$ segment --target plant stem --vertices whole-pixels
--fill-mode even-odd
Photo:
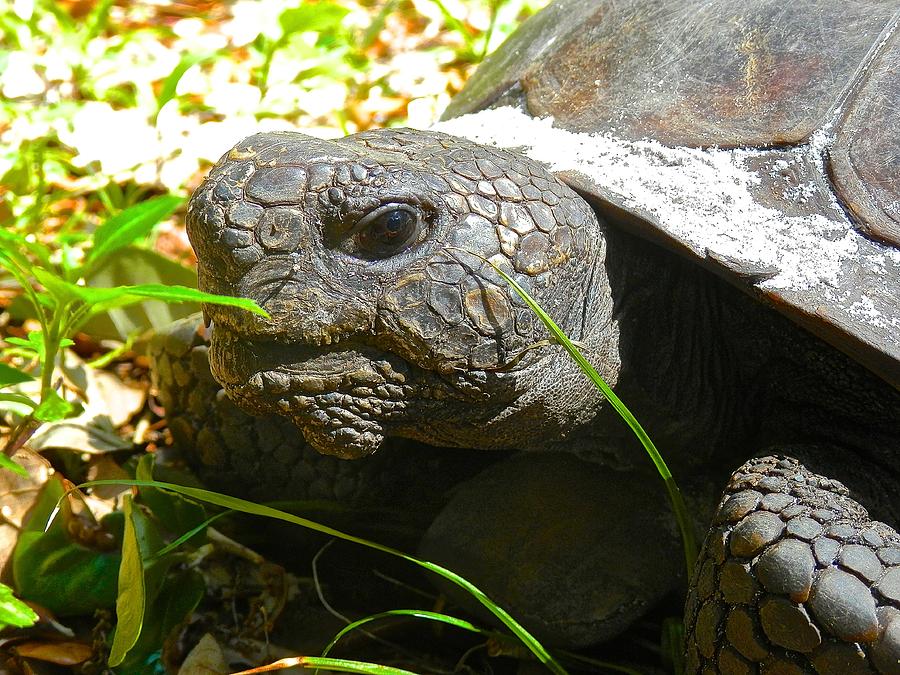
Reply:
[[[41,404],[48,400],[49,392],[53,390],[53,375],[61,341],[60,337],[62,318],[68,307],[63,307],[62,311],[54,312],[49,324],[42,320],[44,354],[42,359],[41,378]]]

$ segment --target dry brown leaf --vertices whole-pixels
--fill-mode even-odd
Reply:
[[[82,642],[72,641],[59,642],[53,641],[46,642],[31,641],[16,644],[14,650],[19,656],[66,666],[74,666],[82,663],[90,658],[93,654],[91,645]]]
[[[53,470],[43,457],[27,449],[21,449],[13,456],[13,460],[25,468],[29,474],[26,478],[7,470],[0,471],[0,570],[4,569],[16,544],[23,522]]]
[[[76,417],[45,425],[38,430],[29,442],[31,448],[38,451],[50,448],[59,448],[94,454],[101,454],[113,451],[130,449],[132,445],[131,439],[123,439],[116,430],[143,409],[147,391],[123,383],[116,375],[89,367],[70,350],[65,357],[65,372],[68,384],[86,399],[83,412]]]
[[[227,675],[230,671],[224,657],[222,650],[213,636],[207,632],[201,639],[197,645],[191,650],[178,671],[178,675]]]
[[[89,465],[86,478],[90,481],[99,480],[127,480],[133,477],[108,455],[103,455],[93,458]],[[92,488],[92,495],[101,499],[114,500],[122,493],[132,488],[124,485],[99,485]]]

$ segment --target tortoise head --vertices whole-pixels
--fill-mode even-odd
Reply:
[[[211,359],[214,374],[232,398],[253,413],[275,412],[290,417],[319,452],[357,458],[375,451],[387,436],[402,436],[440,445],[493,448],[532,448],[576,425],[588,400],[595,400],[560,347],[547,342],[547,330],[487,261],[500,265],[551,313],[566,333],[604,355],[599,370],[614,381],[618,370],[616,334],[604,265],[605,237],[590,207],[540,165],[518,155],[438,133],[407,130],[379,130],[327,142],[295,133],[260,133],[242,141],[221,159],[192,198],[187,218],[188,232],[199,259],[199,281],[203,290],[251,298],[271,314],[268,319],[230,308],[209,305],[205,310],[214,323]]]

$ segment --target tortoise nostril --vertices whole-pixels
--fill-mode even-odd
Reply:
[[[303,217],[299,209],[284,207],[273,207],[266,210],[259,222],[256,231],[257,240],[268,250],[283,251],[291,251],[296,249],[300,243],[302,236],[302,231],[305,225]]]

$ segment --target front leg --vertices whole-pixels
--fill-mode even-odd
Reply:
[[[440,563],[471,580],[545,642],[554,646],[581,647],[616,637],[683,581],[679,539],[658,478],[638,469],[615,470],[579,459],[569,452],[524,452],[502,460],[461,486],[425,535],[420,551],[424,558]],[[449,595],[475,612],[480,612],[472,600],[447,587]]]
[[[685,612],[687,673],[811,673],[847,675],[851,673],[900,673],[900,535],[890,526],[870,519],[866,509],[849,497],[842,483],[814,474],[793,458],[772,456],[750,460],[733,474],[701,551],[690,588]]]

